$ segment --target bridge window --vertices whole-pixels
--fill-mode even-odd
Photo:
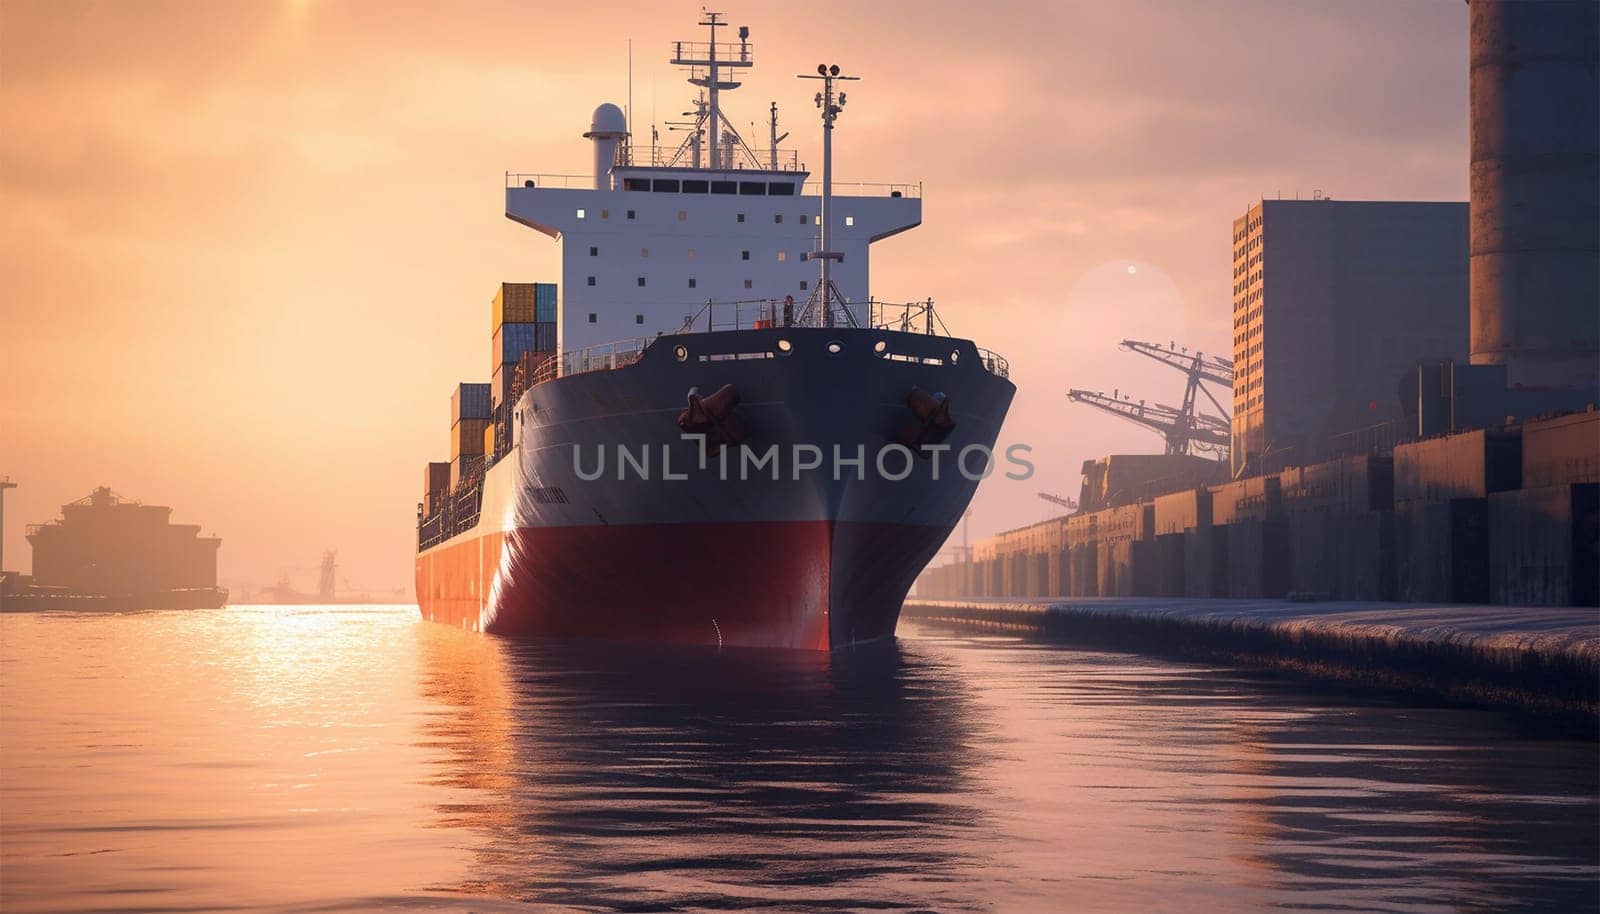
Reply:
[[[709,182],[705,180],[684,180],[682,183],[682,192],[687,193],[706,194],[709,189]]]
[[[648,191],[651,189],[650,180],[645,178],[624,178],[624,190],[629,191]]]
[[[737,184],[733,181],[720,180],[722,181],[710,181],[710,192],[713,194],[735,194],[737,191]]]
[[[781,183],[772,183],[768,184],[768,195],[794,196],[794,184],[790,182],[783,182]]]
[[[652,188],[654,192],[664,192],[675,193],[679,192],[680,182],[676,179],[654,179]]]
[[[755,182],[743,181],[738,183],[738,191],[739,195],[766,195],[766,184],[762,182]]]

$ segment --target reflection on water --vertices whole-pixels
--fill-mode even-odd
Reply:
[[[446,823],[484,830],[490,837],[462,888],[469,893],[587,907],[646,909],[669,906],[751,907],[804,899],[806,909],[892,907],[913,902],[951,909],[974,903],[942,886],[970,881],[993,862],[976,832],[983,822],[971,779],[973,744],[986,735],[952,669],[934,657],[909,663],[894,644],[833,656],[806,653],[574,644],[504,643],[493,660],[449,637],[424,639],[423,692],[446,708],[423,724],[428,741],[451,749],[438,774],[444,782],[480,781],[486,788],[481,802],[440,809]],[[489,662],[501,673],[492,687],[476,673]],[[478,753],[487,740],[500,748]]]
[[[1500,712],[1406,707],[1222,669],[903,625],[899,643],[835,655],[505,641],[418,622],[413,611],[243,607],[220,612],[0,617],[0,906],[7,910],[662,910],[1509,910],[1600,909],[1600,743],[1565,739]]]

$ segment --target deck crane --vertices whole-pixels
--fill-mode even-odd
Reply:
[[[1192,353],[1171,343],[1164,347],[1157,343],[1123,339],[1119,347],[1145,356],[1186,373],[1187,381],[1181,410],[1184,415],[1194,415],[1196,392],[1202,392],[1226,421],[1231,412],[1203,385],[1210,382],[1231,392],[1235,380],[1232,359],[1215,356],[1206,356],[1197,350]]]
[[[1222,459],[1228,454],[1230,443],[1230,423],[1218,417],[1181,410],[1167,405],[1129,399],[1081,389],[1072,389],[1067,393],[1070,400],[1097,408],[1160,433],[1166,441],[1166,453],[1170,455],[1184,455],[1198,452]]]

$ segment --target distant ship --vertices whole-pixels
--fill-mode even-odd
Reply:
[[[313,593],[299,591],[294,588],[288,573],[282,574],[274,586],[244,594],[241,598],[244,602],[272,605],[372,605],[409,603],[404,587],[389,592],[378,593],[352,588],[347,580],[339,587],[337,553],[333,550],[325,550],[319,565],[317,591]]]
[[[593,144],[593,176],[507,175],[506,216],[560,243],[560,284],[504,284],[493,303],[491,383],[460,385],[452,404],[452,460],[429,465],[418,515],[417,597],[423,617],[462,628],[515,635],[618,638],[822,650],[892,636],[907,589],[967,508],[1015,393],[1005,360],[943,330],[930,301],[891,305],[868,297],[869,245],[921,224],[921,185],[852,185],[850,194],[832,193],[831,134],[846,97],[837,66],[816,68],[825,139],[820,195],[794,153],[778,149],[777,103],[771,105],[769,149],[752,150],[721,109],[721,98],[753,62],[745,27],[734,42],[718,42],[721,14],[707,13],[708,42],[674,42],[671,57],[699,91],[683,142],[675,147],[636,146],[622,110],[600,104],[585,135]]]
[[[32,548],[32,575],[7,575],[0,589],[0,610],[13,611],[41,609],[120,610],[219,608],[227,602],[228,592],[217,586],[217,557],[221,542],[218,537],[201,537],[199,525],[172,525],[170,507],[145,504],[119,496],[107,487],[100,487],[84,498],[61,507],[61,517],[48,523],[29,525],[25,534]]]

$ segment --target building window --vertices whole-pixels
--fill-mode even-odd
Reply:
[[[844,222],[845,226],[853,226],[854,222],[853,220],[853,216],[846,216]]]
[[[686,211],[680,210],[677,214],[678,221],[686,221]]]
[[[779,251],[777,254],[777,262],[786,262],[787,258],[787,252],[783,251]]]
[[[589,249],[589,256],[593,257],[598,256],[598,246],[591,246]]]
[[[596,277],[591,275],[587,277],[587,286],[596,286]]]
[[[592,324],[597,323],[597,314],[592,312],[588,314],[588,322]]]
[[[649,247],[641,247],[641,258],[649,258]]]
[[[749,289],[753,288],[753,281],[750,279],[744,279],[744,288]]]
[[[637,285],[640,287],[646,287],[646,278],[642,276],[637,278]]]
[[[688,288],[697,288],[697,279],[691,276],[688,280]]]
[[[630,220],[635,220],[635,210],[629,209],[626,213],[626,218]]]
[[[579,220],[586,218],[586,214],[585,209],[580,208],[576,210],[576,218],[581,219]]]
[[[636,314],[636,324],[641,326],[644,322],[644,318],[642,314]]]
[[[775,214],[774,218],[776,224],[782,224],[783,220],[783,214]]]
[[[741,260],[746,261],[750,260],[750,250],[745,250],[741,252]]]
[[[609,210],[603,207],[600,211],[600,218],[604,220],[609,218]]]
[[[690,247],[687,251],[687,257],[690,259],[694,259],[696,256],[696,249]]]
[[[808,289],[808,282],[804,280],[799,282],[799,288],[803,291]]]
[[[745,213],[738,213],[735,220],[739,223],[745,223]]]
[[[799,217],[799,222],[803,225],[808,224],[809,220],[808,214],[801,214]]]

